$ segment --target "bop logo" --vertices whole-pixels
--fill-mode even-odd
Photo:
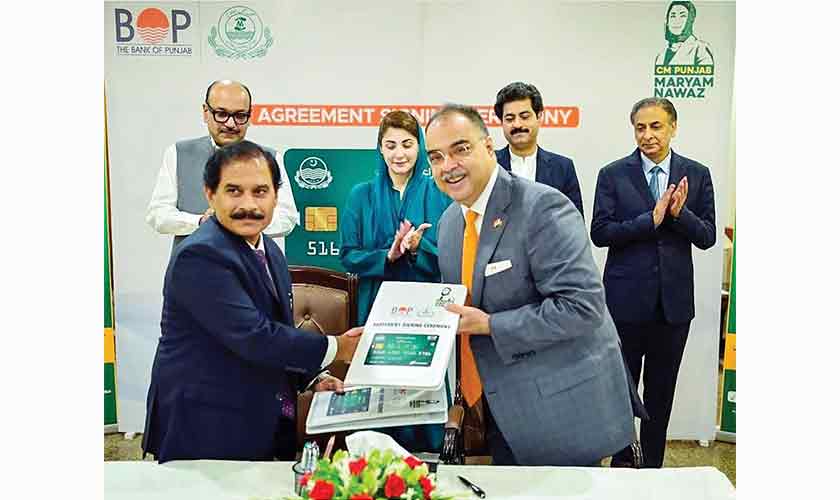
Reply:
[[[167,56],[192,56],[192,45],[188,39],[188,30],[192,23],[192,16],[187,10],[179,9],[171,9],[168,14],[162,10],[154,7],[148,7],[134,14],[131,10],[123,8],[114,8],[115,30],[115,38],[118,55]]]

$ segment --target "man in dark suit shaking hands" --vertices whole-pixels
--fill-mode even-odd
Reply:
[[[246,140],[216,150],[207,162],[204,175],[205,194],[214,214],[174,250],[165,276],[161,333],[153,367],[147,402],[147,415],[142,448],[162,462],[178,459],[265,460],[295,458],[295,406],[298,390],[335,359],[350,360],[358,343],[361,327],[337,337],[327,337],[293,328],[291,282],[284,255],[275,242],[261,233],[270,224],[282,175],[273,154]],[[329,376],[318,379],[314,390],[343,390],[341,381]]]
[[[540,148],[537,143],[537,139],[544,108],[542,97],[538,89],[533,85],[521,82],[514,82],[499,90],[494,107],[494,112],[501,122],[504,136],[509,145],[496,151],[497,162],[506,170],[533,181],[551,186],[560,191],[570,199],[581,215],[584,215],[580,188],[572,159]]]
[[[692,251],[692,245],[704,250],[713,246],[716,240],[714,193],[709,169],[697,162],[679,155],[669,147],[677,129],[677,114],[672,102],[662,98],[646,98],[634,104],[630,116],[638,147],[633,153],[602,168],[598,176],[590,238],[597,247],[609,247],[604,276],[607,305],[615,321],[624,354],[635,380],[639,380],[644,356],[644,402],[651,419],[641,424],[641,441],[646,467],[661,467],[663,463],[666,433],[671,412],[679,368],[691,322],[695,314]],[[613,457],[613,466],[623,466],[631,461],[630,450],[626,449]]]

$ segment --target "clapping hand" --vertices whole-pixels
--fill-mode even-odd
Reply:
[[[403,239],[401,245],[401,252],[404,253],[407,251],[416,252],[423,234],[425,230],[431,227],[431,224],[427,223],[422,223],[417,229],[413,229],[413,225]]]
[[[412,228],[411,224],[407,221],[403,221],[400,225],[400,227],[395,234],[394,240],[387,254],[387,260],[390,262],[394,262],[403,256],[404,251],[402,248],[402,242],[404,238]]]
[[[672,194],[669,209],[671,216],[675,218],[678,218],[686,200],[688,191],[688,184],[687,177],[683,177],[680,181],[676,189]]]
[[[671,184],[668,188],[665,193],[657,202],[653,211],[653,220],[655,227],[658,227],[662,222],[668,210],[669,205],[671,202],[672,196],[675,190],[675,185]]]

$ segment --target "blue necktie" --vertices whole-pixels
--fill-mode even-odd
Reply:
[[[651,178],[649,184],[649,188],[654,200],[658,202],[660,195],[660,190],[658,180],[658,174],[663,171],[660,166],[655,166],[651,171]]]

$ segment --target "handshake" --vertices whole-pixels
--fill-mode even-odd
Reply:
[[[416,230],[408,220],[404,220],[395,234],[394,240],[388,252],[387,257],[388,262],[394,262],[403,256],[406,251],[412,252],[416,252],[424,231],[432,226],[428,223],[422,223]]]
[[[364,327],[361,326],[352,328],[340,336],[335,337],[337,341],[337,353],[336,351],[335,361],[341,361],[349,363],[352,359],[361,337]]]

